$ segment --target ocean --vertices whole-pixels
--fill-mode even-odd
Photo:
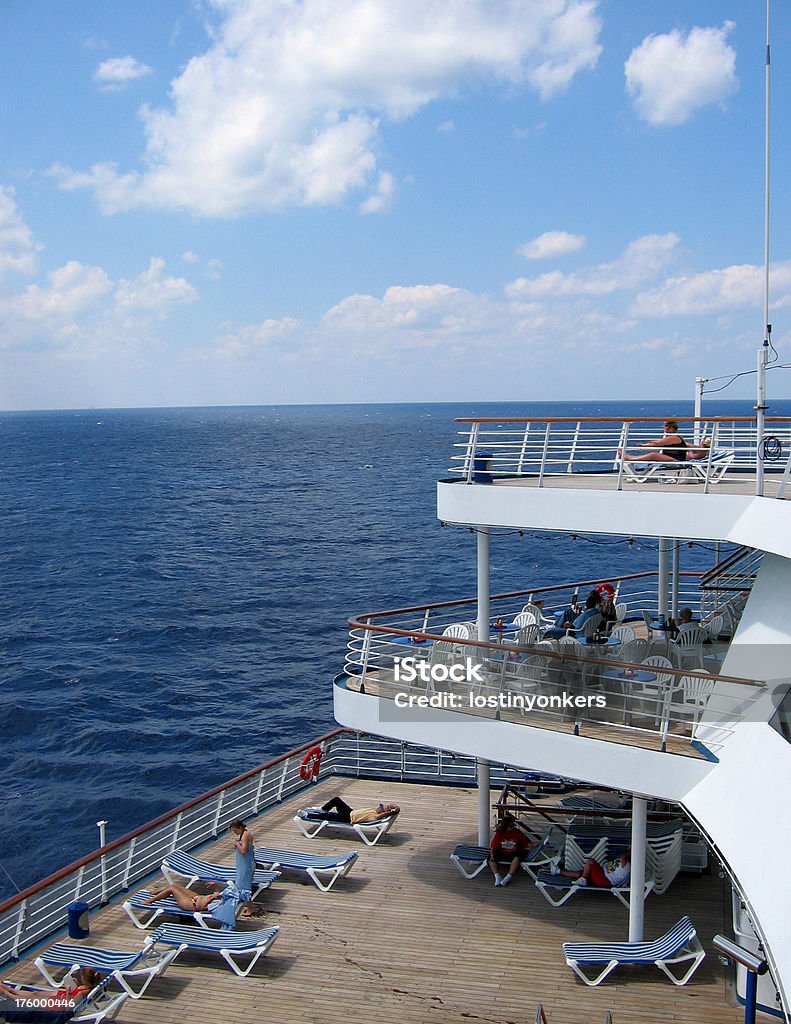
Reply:
[[[0,413],[0,438],[3,444],[0,617],[0,733],[3,755],[0,765],[0,901],[98,846],[97,821],[105,818],[110,841],[182,802],[333,727],[331,680],[342,666],[350,614],[472,595],[475,590],[475,539],[466,529],[441,529],[435,514],[435,480],[446,476],[459,415],[689,415],[690,402],[320,406]],[[612,574],[613,549],[606,544],[530,533],[492,539],[492,590],[497,592]],[[619,545],[616,564],[636,571],[656,564],[652,544]],[[717,405],[721,413],[750,414],[750,402]],[[690,555],[710,565],[710,552]]]

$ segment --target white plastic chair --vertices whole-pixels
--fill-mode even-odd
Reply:
[[[690,625],[681,629],[675,643],[682,656],[682,667],[703,669],[703,644],[705,637],[704,630],[697,626]]]
[[[625,625],[616,625],[610,634],[611,638],[618,640],[622,645],[632,641],[635,639],[635,634],[633,628]]]
[[[705,631],[710,641],[715,642],[717,641],[724,627],[724,617],[721,615],[714,615],[706,625],[702,627]]]
[[[695,728],[705,708],[714,686],[714,680],[709,678],[693,676],[684,676],[681,680],[680,690],[681,696],[680,706],[682,711],[691,709],[693,718],[693,729]]]
[[[671,672],[663,672],[662,669],[672,669],[673,665],[669,659],[661,656],[651,655],[642,661],[642,665],[646,670],[655,674],[655,680],[648,683],[638,683],[635,687],[638,696],[646,697],[654,702],[654,724],[658,725],[660,720],[664,718],[669,709],[673,676]]]

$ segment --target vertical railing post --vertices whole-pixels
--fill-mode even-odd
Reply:
[[[18,957],[20,944],[25,929],[28,910],[28,902],[26,898],[20,904],[18,917],[13,940],[11,946],[11,956],[15,959]]]
[[[212,832],[214,836],[218,835],[220,818],[222,811],[226,790],[223,789],[219,794],[218,798],[217,809],[215,814]]]
[[[100,859],[101,893],[101,903],[107,902],[107,884],[106,861],[106,855],[103,853]],[[96,823],[99,830],[99,844],[101,850],[106,844],[106,820],[101,820]]]
[[[265,771],[260,771],[254,805],[254,810],[257,815],[260,811],[264,780],[266,773]],[[281,777],[281,781],[278,793],[278,800],[282,799],[282,791],[285,777],[285,773],[287,766],[287,758],[283,765],[283,771]]]
[[[543,480],[545,472],[547,458],[550,438],[551,424],[547,421],[545,425],[545,435],[541,458],[539,473],[538,484],[539,487],[543,487]]]
[[[620,434],[620,450],[625,456],[628,443],[629,429],[629,422],[623,422]],[[616,489],[620,491],[623,486],[624,459],[617,460],[618,468],[618,473]]]
[[[122,879],[122,889],[128,889],[132,871],[132,867],[137,838],[137,836],[131,840],[130,844],[123,876]]]
[[[466,463],[464,470],[464,477],[467,483],[471,483],[473,479],[475,459],[475,453],[477,445],[479,429],[479,425],[476,421],[471,427],[469,436]]]
[[[366,629],[363,641],[363,657],[361,669],[362,671],[361,682],[361,686],[364,686],[367,675],[367,669],[369,661],[371,644],[371,639],[373,634],[370,629]]]
[[[170,852],[174,852],[179,846],[180,830],[183,819],[183,813],[179,813],[176,819],[171,841],[170,842]]]
[[[525,425],[522,444],[517,467],[517,474],[522,475],[524,468],[525,461],[527,456],[529,441],[529,436],[531,424],[528,421]]]
[[[573,473],[573,467],[581,429],[581,421],[577,420],[575,429],[570,449],[566,472],[568,474]]]

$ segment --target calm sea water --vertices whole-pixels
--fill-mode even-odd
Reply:
[[[97,846],[96,820],[107,819],[109,840],[227,779],[332,727],[331,679],[343,663],[349,614],[474,594],[475,540],[465,529],[441,529],[435,517],[435,480],[446,475],[457,415],[665,415],[668,403],[531,405],[332,406],[0,414],[3,447],[0,616],[0,733],[3,755],[0,765],[0,900],[24,887]],[[492,590],[501,591],[610,573],[614,549],[555,535],[493,538]],[[637,570],[654,561],[638,544],[628,555]],[[720,411],[748,413],[749,403],[730,403]],[[673,413],[690,412],[690,406],[674,402]]]

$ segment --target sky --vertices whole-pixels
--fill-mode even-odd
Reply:
[[[754,396],[756,355],[764,334],[764,220],[765,0],[254,0],[0,0],[0,379],[2,410],[317,403],[693,398],[695,377],[707,377],[710,391],[746,370],[720,397]],[[768,398],[790,398],[791,328],[791,8],[775,0],[772,9],[770,288],[774,370],[768,374]]]

